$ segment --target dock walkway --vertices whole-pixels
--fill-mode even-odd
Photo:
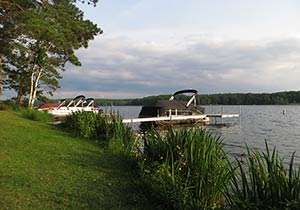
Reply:
[[[157,117],[143,118],[137,118],[123,119],[122,122],[125,123],[131,123],[146,122],[165,121],[170,121],[189,120],[198,120],[210,118],[237,118],[241,115],[237,114],[204,114],[200,115],[174,115]]]

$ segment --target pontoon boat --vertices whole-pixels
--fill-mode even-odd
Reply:
[[[57,117],[63,117],[77,111],[87,111],[97,113],[100,111],[98,108],[94,107],[94,99],[92,98],[85,99],[85,96],[81,95],[76,97],[70,101],[65,105],[67,100],[63,100],[59,103],[51,104],[44,104],[38,107],[39,112],[40,111],[46,111],[51,114]]]
[[[176,92],[171,96],[169,100],[160,100],[155,103],[156,104],[143,106],[139,114],[139,118],[147,118],[173,116],[182,116],[199,115],[203,115],[204,113],[204,108],[200,106],[197,105],[196,95],[198,94],[197,90],[191,89],[184,89],[186,90],[181,90]],[[176,123],[177,124],[184,124],[200,122],[207,122],[210,120],[206,117],[203,117],[203,119],[192,119],[172,122],[172,124]],[[191,97],[188,102],[181,101],[179,100],[175,100],[176,96],[181,94],[185,94],[187,93],[192,94]],[[161,125],[170,124],[170,121],[156,121],[155,124],[157,125]]]

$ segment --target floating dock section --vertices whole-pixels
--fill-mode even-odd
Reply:
[[[227,118],[239,118],[240,116],[240,114],[203,114],[201,115],[176,115],[164,116],[156,117],[144,118],[140,118],[122,119],[123,123],[136,123],[147,122],[166,121],[171,121],[196,120],[203,120],[207,119],[209,122],[209,118],[222,118],[220,119]]]

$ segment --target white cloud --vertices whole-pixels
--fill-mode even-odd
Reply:
[[[200,93],[235,92],[272,92],[284,90],[299,90],[300,66],[300,47],[299,0],[260,0],[244,1],[228,0],[224,1],[214,0],[196,0],[184,1],[180,0],[164,1],[127,0],[121,1],[111,0],[101,2],[95,7],[91,7],[86,4],[81,5],[88,18],[95,22],[103,29],[104,33],[89,44],[89,48],[79,50],[78,55],[83,65],[81,68],[69,66],[61,82],[62,89],[56,94],[62,96],[84,92],[91,96],[102,95],[116,97],[131,97],[165,93],[171,93],[178,89],[190,87],[198,89]]]
[[[148,43],[121,37],[97,39],[91,44],[91,48],[77,52],[84,65],[80,68],[70,67],[63,75],[61,95],[66,92],[81,91],[91,92],[89,95],[99,93],[108,97],[133,97],[154,94],[170,93],[182,88],[195,88],[204,93],[229,92],[268,92],[294,89],[300,89],[298,81],[300,74],[299,64],[300,60],[300,40],[295,38],[291,39],[264,41],[252,41],[232,40],[226,41],[202,39],[194,36],[193,40],[176,40],[178,44],[173,46],[165,43]]]

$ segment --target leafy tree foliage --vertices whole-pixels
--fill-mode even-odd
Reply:
[[[103,32],[97,26],[90,21],[83,19],[83,12],[78,9],[74,4],[67,0],[55,0],[50,3],[46,1],[42,2],[42,6],[23,10],[14,17],[15,25],[17,32],[15,38],[10,40],[10,50],[3,55],[4,69],[7,75],[5,82],[6,87],[17,91],[19,100],[25,95],[29,94],[29,101],[28,106],[32,108],[36,98],[39,94],[47,93],[50,94],[59,87],[58,81],[61,77],[60,72],[65,70],[65,64],[68,62],[75,65],[81,65],[75,54],[75,50],[84,47],[88,47],[88,42],[98,34]]]

